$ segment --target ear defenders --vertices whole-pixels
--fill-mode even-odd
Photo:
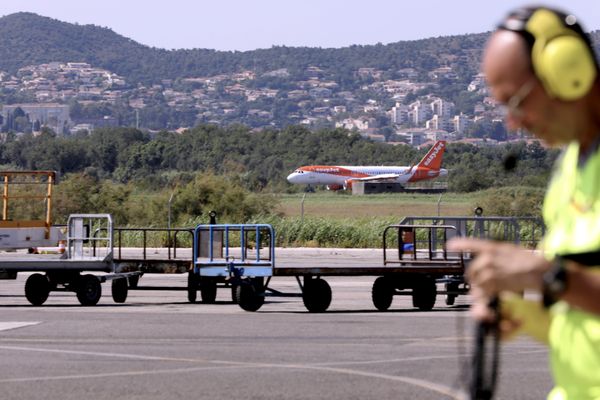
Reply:
[[[588,93],[596,78],[598,71],[591,48],[583,37],[584,33],[579,33],[570,26],[576,25],[575,16],[562,16],[555,12],[545,8],[538,8],[523,14],[523,12],[512,14],[499,28],[532,36],[531,57],[534,72],[542,83],[548,95],[552,97],[567,101],[571,101],[579,99]]]

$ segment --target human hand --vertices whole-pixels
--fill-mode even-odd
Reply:
[[[550,263],[540,255],[516,245],[508,243],[469,238],[455,238],[448,242],[447,251],[455,251],[470,252],[474,254],[474,258],[466,268],[466,277],[470,284],[474,293],[481,298],[490,298],[502,291],[520,292],[526,289],[541,290],[542,276],[545,271],[550,268]]]

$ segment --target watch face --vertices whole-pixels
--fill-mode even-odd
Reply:
[[[559,279],[555,279],[554,281],[549,283],[548,288],[550,292],[556,295],[561,295],[565,288],[565,282]]]

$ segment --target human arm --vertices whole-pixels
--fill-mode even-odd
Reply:
[[[547,260],[541,255],[513,244],[501,242],[467,238],[452,239],[448,244],[448,251],[456,251],[471,252],[477,255],[469,265],[467,272],[467,278],[475,291],[481,291],[481,296],[489,298],[503,291],[518,292],[529,289],[541,292],[544,273],[551,268],[552,262]],[[566,260],[565,265],[567,276],[567,282],[566,289],[557,300],[562,300],[577,308],[600,316],[600,273],[592,268],[585,267],[573,261]]]

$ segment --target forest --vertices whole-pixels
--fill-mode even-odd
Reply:
[[[102,180],[125,184],[130,183],[143,187],[162,187],[170,185],[179,180],[191,180],[196,173],[210,173],[235,179],[244,188],[252,192],[295,192],[303,189],[286,183],[286,176],[299,166],[312,164],[363,165],[409,165],[418,161],[428,149],[417,150],[407,145],[393,146],[364,139],[358,133],[342,129],[325,129],[314,131],[298,126],[255,132],[240,124],[222,128],[214,125],[201,125],[180,133],[163,131],[153,135],[133,128],[110,128],[96,129],[89,135],[83,133],[68,137],[57,137],[49,129],[42,129],[42,135],[25,134],[18,136],[9,133],[0,147],[0,163],[13,168],[36,170],[55,170],[61,174],[80,173]],[[449,190],[456,192],[470,192],[487,188],[518,185],[544,187],[558,151],[546,149],[536,142],[529,144],[522,141],[501,146],[477,146],[450,143],[444,156],[443,166],[450,170],[448,182]],[[512,173],[505,172],[503,161],[510,153],[519,160],[518,166]]]
[[[285,192],[299,197],[304,188],[288,184],[285,177],[297,167],[306,164],[407,165],[418,161],[428,149],[418,150],[407,145],[392,145],[372,142],[351,131],[340,129],[309,130],[298,126],[257,132],[239,125],[224,128],[212,125],[201,125],[182,133],[162,132],[153,135],[133,128],[112,128],[96,129],[92,133],[58,137],[50,130],[43,128],[40,135],[23,134],[18,136],[8,133],[0,146],[0,161],[3,170],[54,170],[60,172],[54,200],[54,219],[56,223],[65,223],[69,213],[111,213],[117,226],[144,227],[165,227],[168,220],[172,227],[189,227],[209,222],[209,211],[216,211],[220,222],[240,223],[247,222],[271,223],[278,232],[278,246],[378,247],[384,227],[395,222],[410,209],[404,209],[393,217],[370,217],[370,213],[336,218],[311,216],[306,219],[281,213],[280,200]],[[517,216],[539,216],[544,189],[558,150],[548,150],[536,142],[529,144],[523,141],[502,146],[477,147],[472,145],[449,143],[442,165],[449,170],[448,190],[462,198],[463,210],[482,205],[488,215]],[[516,168],[506,172],[504,165],[508,155],[518,160]],[[24,204],[19,211],[27,213],[33,204]],[[394,204],[401,200],[399,196],[388,199]],[[335,196],[329,200],[338,204],[341,199]],[[347,197],[351,193],[338,193]]]

